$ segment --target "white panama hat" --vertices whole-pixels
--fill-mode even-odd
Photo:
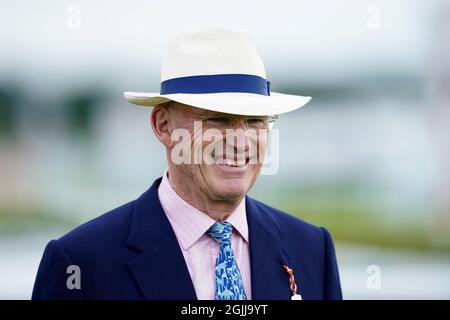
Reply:
[[[240,115],[274,115],[289,112],[304,106],[312,97],[277,93],[270,91],[270,83],[266,78],[265,68],[262,61],[254,49],[250,35],[247,31],[225,28],[214,28],[177,34],[169,40],[162,63],[161,72],[161,85],[160,92],[124,92],[125,99],[134,104],[144,106],[153,106],[170,101],[175,101],[181,103],[208,110]]]

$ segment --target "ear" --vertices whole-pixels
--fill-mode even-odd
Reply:
[[[168,148],[172,146],[171,136],[170,119],[170,114],[168,110],[168,104],[159,104],[154,106],[150,116],[150,120],[152,128],[156,136],[160,142]]]

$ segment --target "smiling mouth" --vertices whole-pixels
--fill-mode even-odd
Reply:
[[[216,159],[214,160],[214,164],[230,166],[235,167],[240,167],[244,166],[249,163],[249,158],[247,158],[240,160],[237,161],[229,159],[225,159],[221,158],[223,159]]]

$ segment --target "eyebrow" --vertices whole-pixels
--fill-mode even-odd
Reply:
[[[187,110],[185,110],[191,113],[193,113],[199,116],[216,117],[235,117],[240,115],[236,115],[227,113],[222,113],[208,110],[207,109],[205,113],[200,113],[194,112]]]
[[[207,116],[222,117],[234,117],[238,115],[236,115],[224,113],[207,113],[203,115]]]
[[[241,115],[225,113],[206,113],[203,115],[208,116],[226,117],[241,117],[252,118],[256,118],[267,117],[265,116],[259,115],[261,116],[255,115]]]

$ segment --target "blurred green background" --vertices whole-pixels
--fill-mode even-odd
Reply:
[[[131,106],[123,98],[122,91],[159,91],[160,58],[167,38],[178,31],[200,27],[223,26],[248,29],[264,63],[273,91],[313,96],[308,106],[280,117],[276,125],[280,136],[278,174],[261,176],[250,195],[308,221],[328,228],[335,238],[344,295],[347,299],[450,298],[450,42],[450,5],[445,1],[325,1],[245,1],[189,1],[78,1],[38,2],[20,0],[0,3],[0,299],[29,299],[38,264],[45,244],[85,221],[139,196],[166,168],[163,149],[154,137],[149,124],[149,109]],[[370,266],[379,266],[381,286],[370,287]]]

